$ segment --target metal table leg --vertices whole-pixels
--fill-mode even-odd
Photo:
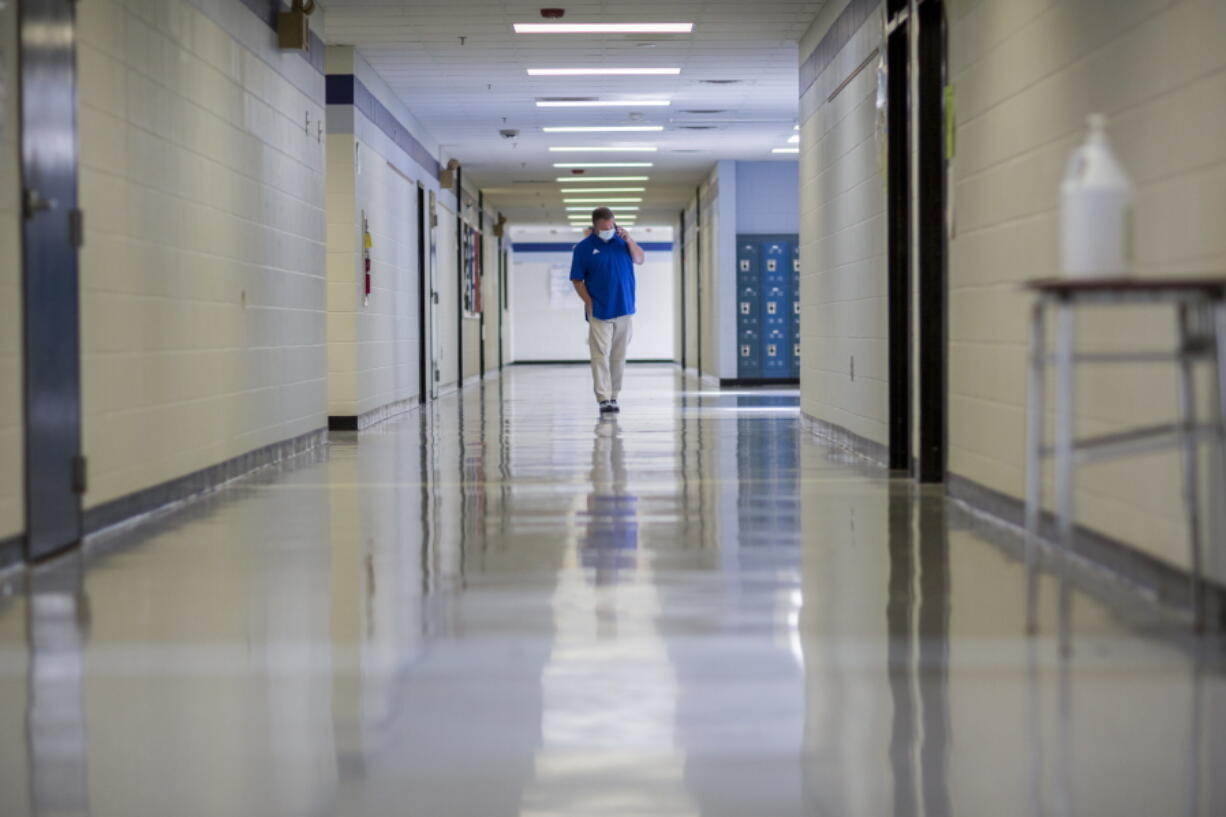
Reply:
[[[1044,387],[1046,354],[1044,317],[1046,302],[1040,296],[1032,307],[1027,417],[1026,490],[1025,523],[1026,531],[1025,554],[1027,573],[1027,611],[1026,626],[1029,633],[1037,633],[1038,573],[1038,543],[1042,504],[1042,454],[1045,404]]]
[[[1057,383],[1056,399],[1055,460],[1058,524],[1058,536],[1061,546],[1071,550],[1073,546],[1074,500],[1074,463],[1073,459],[1075,384],[1073,361],[1075,338],[1075,318],[1072,306],[1063,301],[1056,306],[1056,323],[1057,327],[1056,350]]]
[[[1073,457],[1075,384],[1073,361],[1075,341],[1075,318],[1072,304],[1061,300],[1056,307],[1056,364],[1057,368],[1055,454],[1055,486],[1057,495],[1058,541],[1064,549],[1061,560],[1058,614],[1060,648],[1063,656],[1071,654],[1071,619],[1072,593],[1068,561],[1074,549],[1074,461]]]
[[[1198,448],[1199,444],[1195,433],[1196,423],[1196,407],[1191,348],[1195,341],[1190,323],[1189,308],[1187,304],[1181,304],[1178,309],[1179,341],[1180,345],[1179,402],[1182,422],[1184,426],[1183,441],[1183,486],[1188,520],[1190,552],[1192,606],[1196,631],[1202,631],[1204,626],[1204,608],[1202,592],[1202,560]]]

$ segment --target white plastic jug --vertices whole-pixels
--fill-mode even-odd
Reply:
[[[1064,276],[1072,278],[1111,277],[1131,274],[1133,261],[1132,232],[1133,187],[1111,150],[1106,137],[1106,116],[1093,114],[1088,117],[1089,131],[1086,141],[1070,155],[1062,184],[1061,231],[1061,259]]]

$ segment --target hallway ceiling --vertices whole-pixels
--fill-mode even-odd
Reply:
[[[610,186],[646,186],[646,192],[615,195],[642,198],[639,224],[669,224],[718,159],[795,161],[795,155],[771,153],[793,135],[798,111],[797,42],[823,5],[825,0],[762,0],[758,2],[589,2],[550,3],[567,9],[562,23],[693,22],[692,34],[515,34],[514,23],[543,23],[539,3],[486,0],[332,0],[327,3],[324,38],[333,45],[354,45],[442,144],[444,154],[461,160],[467,178],[484,190],[491,204],[518,224],[559,224],[568,220],[558,178],[572,171],[553,167],[554,162],[613,161],[653,162],[653,168],[586,168],[584,176],[649,175],[646,184],[630,182]],[[528,76],[527,68],[680,67],[680,75],[587,77]],[[624,100],[669,99],[668,107],[538,108],[538,98],[593,97]],[[662,133],[543,133],[542,126],[662,125]],[[657,146],[657,152],[549,152],[550,146]],[[499,135],[502,128],[520,131],[514,139]]]

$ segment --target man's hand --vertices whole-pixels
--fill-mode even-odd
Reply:
[[[618,237],[622,238],[626,243],[630,252],[633,262],[637,265],[642,265],[645,261],[645,254],[643,250],[623,227],[617,225],[616,229]]]

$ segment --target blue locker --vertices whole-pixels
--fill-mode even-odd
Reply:
[[[738,241],[737,272],[737,299],[738,378],[757,379],[762,376],[761,278],[759,244],[752,241]]]
[[[793,243],[784,241],[764,241],[761,245],[762,287],[762,376],[766,378],[786,378],[792,376],[793,362],[792,330],[793,312],[791,293],[792,289]]]
[[[799,241],[793,244],[792,279],[792,376],[798,378],[800,373],[800,288],[799,284],[800,270],[800,260]]]

